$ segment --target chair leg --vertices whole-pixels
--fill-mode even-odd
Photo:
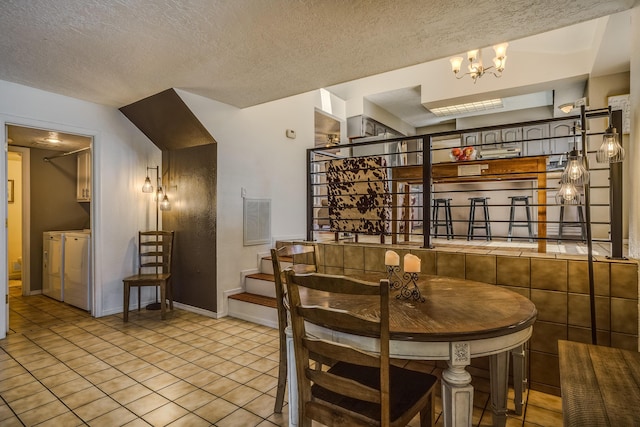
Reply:
[[[473,233],[474,227],[473,229],[473,224],[475,220],[475,203],[476,202],[472,201],[470,207],[469,220],[468,227],[467,240],[471,240],[473,237]]]
[[[276,398],[274,408],[274,413],[281,413],[283,405],[284,400],[284,396],[286,388],[287,370],[286,345],[286,336],[284,330],[280,328],[279,335],[280,339],[279,354],[279,359],[278,380],[277,385]]]
[[[171,281],[167,281],[167,295],[169,302],[169,308],[172,312],[173,310],[173,289]]]
[[[511,201],[510,213],[510,217],[508,231],[508,236],[507,241],[510,242],[512,241],[512,235],[513,225],[515,217],[515,203],[513,197]]]
[[[128,322],[129,301],[130,293],[130,286],[129,284],[125,282],[124,285],[124,290],[123,311],[123,320],[124,322]]]
[[[429,401],[426,407],[421,410],[420,415],[420,427],[431,427],[435,425],[435,413],[433,405],[433,393],[430,393]]]
[[[533,232],[531,218],[531,214],[529,202],[529,198],[525,199],[526,211],[527,221],[529,236],[529,242],[532,243],[533,241]]]
[[[160,299],[161,307],[161,319],[165,321],[166,315],[166,284],[163,282],[160,286],[160,295],[161,301]]]
[[[578,216],[580,224],[581,234],[581,238],[584,243],[586,240],[586,225],[582,206],[578,206]]]
[[[491,226],[489,217],[489,213],[488,206],[486,200],[482,203],[484,203],[484,207],[485,223],[486,240],[488,241],[492,240],[491,231]]]
[[[447,225],[447,239],[453,239],[454,238],[453,233],[452,216],[450,203],[448,200],[446,203],[446,209],[445,207],[446,216],[445,214]]]
[[[138,311],[142,310],[141,309],[141,286],[137,286],[138,294]]]

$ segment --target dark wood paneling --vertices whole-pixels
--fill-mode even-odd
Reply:
[[[163,229],[175,231],[174,260],[172,269],[174,293],[174,301],[212,311],[217,311],[216,256],[216,192],[217,144],[208,144],[195,147],[169,151],[163,151],[163,184],[168,191],[172,206],[170,210],[162,213]]]
[[[173,89],[169,89],[120,108],[121,112],[135,125],[156,145],[163,150],[173,150],[215,143],[214,139]]]

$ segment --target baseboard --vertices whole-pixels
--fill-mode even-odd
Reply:
[[[215,312],[214,312],[174,301],[174,307],[187,311],[202,315],[207,317],[216,318],[222,317]],[[108,310],[103,310],[102,317],[111,315],[122,314],[122,308],[113,308]],[[143,301],[141,307],[146,307],[146,305],[150,304],[155,302],[155,299],[150,299],[147,301]],[[134,308],[137,309],[137,304],[135,306],[130,304],[130,310]]]
[[[174,301],[174,307],[205,316],[205,317],[216,318],[216,319],[221,317],[215,312],[186,304],[180,303]]]

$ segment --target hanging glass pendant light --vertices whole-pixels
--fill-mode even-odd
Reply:
[[[160,210],[165,211],[169,210],[171,209],[171,205],[167,195],[165,194],[160,203]]]
[[[150,179],[148,175],[145,179],[145,181],[142,188],[142,192],[147,193],[152,193],[153,191],[153,187],[150,180]]]
[[[620,144],[619,139],[619,135],[616,131],[616,129],[610,125],[603,136],[603,141],[596,154],[596,159],[598,163],[613,163],[622,162],[625,157],[625,150]]]
[[[589,182],[589,173],[584,164],[584,159],[576,150],[572,150],[568,155],[569,160],[561,176],[561,183],[570,183],[576,186],[581,186]]]
[[[577,187],[573,183],[567,182],[563,182],[555,198],[557,204],[572,204],[572,205],[581,203],[581,194]]]

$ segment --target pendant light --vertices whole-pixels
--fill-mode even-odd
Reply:
[[[142,188],[142,192],[147,193],[152,193],[153,191],[153,187],[150,180],[150,179],[148,175],[145,179],[145,181]]]
[[[561,176],[561,183],[570,183],[576,186],[581,186],[589,182],[589,173],[584,165],[584,158],[579,154],[577,150],[572,150],[568,155],[569,160]]]
[[[561,186],[555,198],[557,204],[569,204],[576,205],[581,203],[581,195],[577,188],[574,184],[569,182],[561,183]]]
[[[161,201],[159,206],[161,211],[167,211],[171,209],[171,205],[167,195],[165,194]]]
[[[614,127],[610,124],[603,136],[603,141],[596,154],[596,159],[598,163],[615,163],[622,162],[625,157],[625,150],[620,144],[619,139],[619,135]]]
[[[579,188],[589,183],[589,172],[585,165],[586,158],[576,149],[576,135],[582,124],[577,122],[574,126],[573,131],[574,136],[573,149],[569,152],[567,165],[563,171],[560,180],[561,186],[556,196],[556,202],[559,204],[580,204],[581,200],[581,192]],[[584,140],[582,142],[584,147]]]

